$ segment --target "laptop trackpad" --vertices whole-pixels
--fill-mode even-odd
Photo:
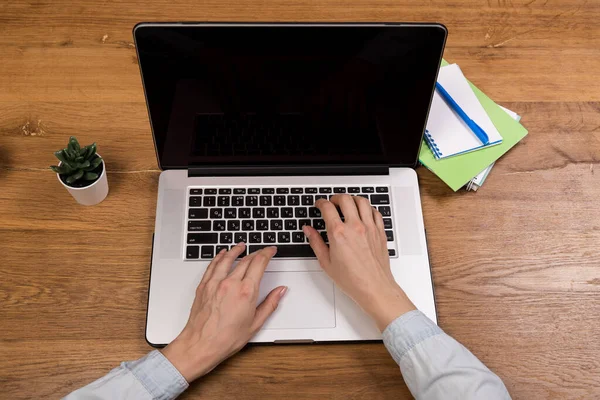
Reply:
[[[266,272],[260,285],[259,304],[273,288],[283,285],[288,287],[288,291],[282,299],[277,310],[272,314],[263,327],[263,329],[328,328],[335,328],[334,284],[323,271],[319,271],[313,272]]]

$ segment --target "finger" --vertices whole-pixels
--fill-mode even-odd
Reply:
[[[353,197],[355,197],[345,194],[341,195],[335,195],[331,197],[330,201],[334,204],[340,207],[346,221],[350,221],[359,219],[359,215],[356,204]]]
[[[231,248],[228,252],[224,254],[223,258],[215,265],[213,274],[211,278],[221,280],[225,278],[228,274],[235,259],[244,252],[245,248],[245,243],[241,242]]]
[[[276,247],[272,246],[270,247],[264,248],[256,252],[254,257],[247,269],[244,279],[250,279],[258,284],[260,281],[268,264],[272,258],[276,253]]]
[[[229,276],[234,279],[238,279],[239,280],[243,279],[250,264],[254,257],[256,253],[257,252],[254,252],[244,257],[236,266]]]
[[[332,228],[336,225],[342,223],[341,219],[337,210],[334,204],[327,200],[323,199],[319,199],[314,205],[319,209],[326,224],[328,230]]]
[[[384,225],[382,214],[377,210],[373,206],[373,216],[378,233],[378,237],[383,246],[387,249],[387,238],[385,234],[385,230]]]
[[[200,283],[204,283],[210,279],[214,270],[215,265],[219,263],[223,256],[226,251],[225,249],[224,249],[219,252],[207,267],[207,268],[204,274]]]
[[[264,324],[269,316],[276,310],[281,299],[285,294],[287,290],[287,286],[279,286],[271,291],[259,306],[257,307],[255,315],[252,326],[252,331],[256,332],[261,329]]]
[[[309,239],[309,243],[322,267],[327,268],[330,262],[329,249],[323,240],[320,234],[313,228],[309,226],[304,226],[303,231],[306,236]]]
[[[358,209],[361,221],[367,226],[373,226],[375,223],[373,216],[373,212],[372,207],[368,199],[359,196],[355,196],[354,200]]]

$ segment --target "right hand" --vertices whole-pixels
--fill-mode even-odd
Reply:
[[[382,215],[372,207],[369,201],[361,196],[333,195],[329,201],[320,198],[315,204],[320,210],[326,225],[330,246],[326,245],[318,232],[312,227],[304,226],[303,230],[323,269],[339,287],[343,291],[349,296],[368,314],[374,319],[381,332],[397,317],[416,308],[396,282],[391,272]],[[341,219],[336,206],[340,208],[345,218],[345,223]]]

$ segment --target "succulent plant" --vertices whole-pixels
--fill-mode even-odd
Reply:
[[[58,151],[53,154],[62,162],[59,166],[52,165],[50,168],[55,172],[62,176],[67,184],[72,185],[78,181],[93,181],[97,179],[99,175],[95,170],[102,162],[102,158],[96,154],[96,143],[83,147],[81,147],[75,137],[71,135],[67,148]]]

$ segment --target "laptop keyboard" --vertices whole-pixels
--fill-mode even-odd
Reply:
[[[327,244],[328,239],[324,221],[319,210],[313,204],[320,198],[328,199],[335,194],[347,193],[367,198],[382,213],[388,244],[388,252],[391,257],[396,256],[391,201],[388,186],[309,186],[305,187],[247,187],[189,188],[185,260],[204,260],[211,259],[223,249],[227,249],[239,242],[247,243],[246,250],[251,253],[265,247],[276,245],[279,249],[274,258],[316,258],[302,230],[303,225],[310,225],[318,231]]]

